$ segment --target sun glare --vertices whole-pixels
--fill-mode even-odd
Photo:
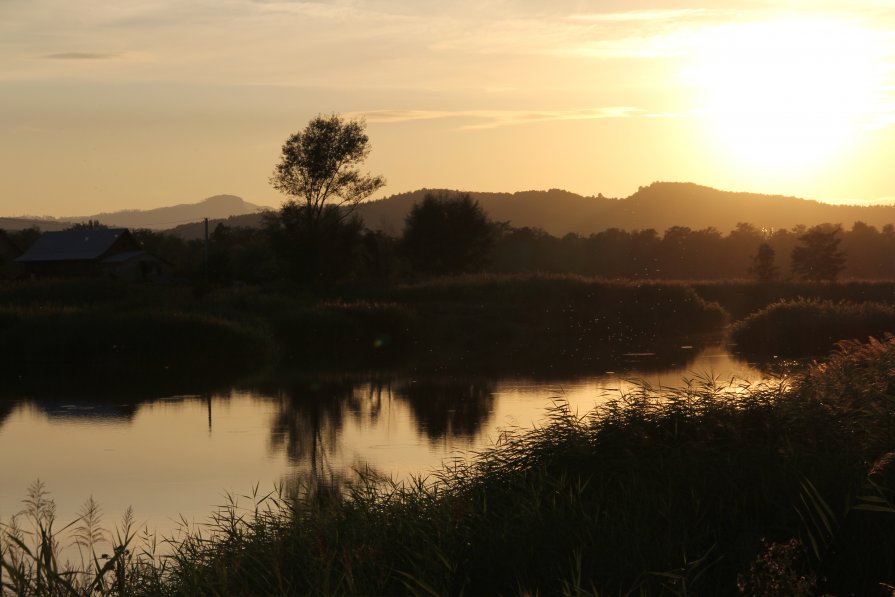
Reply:
[[[871,122],[875,107],[884,92],[882,72],[882,45],[875,33],[846,22],[827,20],[781,20],[719,27],[697,37],[693,67],[684,74],[696,84],[700,116],[717,144],[726,147],[739,166],[771,173],[790,173],[820,167],[845,154]]]

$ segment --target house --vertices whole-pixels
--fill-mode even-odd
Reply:
[[[84,276],[97,277],[101,276],[125,280],[158,280],[169,276],[170,266],[162,260],[146,252],[126,228],[77,228],[63,231],[46,232],[23,254],[14,261],[26,267],[26,272],[33,277],[61,277]]]

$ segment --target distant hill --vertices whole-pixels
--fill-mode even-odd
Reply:
[[[148,210],[131,210],[103,213],[83,216],[61,218],[70,221],[96,220],[110,226],[133,228],[147,228],[157,230],[168,229],[180,224],[201,221],[205,218],[214,219],[223,219],[231,216],[257,213],[264,208],[244,201],[241,197],[231,195],[217,195],[194,204],[184,204]]]
[[[540,227],[553,234],[564,234],[570,232],[590,233],[600,228],[600,216],[619,201],[600,197],[586,197],[558,189],[552,189],[547,191],[527,191],[512,193],[484,193],[474,192],[470,194],[493,220],[510,222],[515,227],[529,226]],[[427,193],[438,193],[446,190],[422,189],[414,192],[399,194],[383,199],[362,204],[358,210],[367,227],[397,235],[403,230],[404,220],[414,204],[422,200]]]
[[[895,206],[862,206],[834,205],[793,197],[722,191],[690,183],[657,182],[641,188],[627,199],[619,202],[604,215],[603,226],[626,229],[641,228],[653,228],[661,232],[674,225],[698,229],[713,227],[725,233],[735,228],[737,223],[746,222],[760,228],[788,229],[798,225],[811,226],[822,223],[842,224],[848,230],[855,222],[860,221],[881,228],[887,224],[895,224]]]
[[[741,223],[746,222],[761,228],[788,229],[798,225],[810,226],[825,222],[842,224],[847,230],[858,220],[881,229],[886,224],[895,224],[895,206],[858,206],[832,205],[794,197],[723,191],[691,183],[656,182],[623,199],[579,195],[558,189],[509,193],[469,193],[493,220],[506,222],[515,227],[539,227],[556,237],[571,233],[587,235],[611,228],[630,230],[652,228],[661,233],[673,226],[684,226],[694,229],[713,227],[725,234]],[[264,208],[247,202],[237,196],[219,195],[194,203],[143,211],[132,210],[56,219],[0,218],[0,229],[15,230],[36,226],[45,231],[62,229],[74,222],[97,220],[106,225],[164,230],[186,239],[202,238],[204,217],[208,217],[210,231],[220,223],[230,226],[259,227],[262,223]],[[406,217],[414,203],[422,200],[426,193],[441,190],[423,189],[363,203],[357,211],[367,227],[394,235],[400,234]]]
[[[192,204],[183,204],[147,210],[131,210],[55,218],[0,218],[0,229],[11,230],[19,230],[31,227],[37,227],[44,231],[52,231],[64,229],[75,223],[93,220],[112,227],[143,228],[158,230],[170,229],[180,224],[201,221],[206,217],[212,220],[225,219],[233,215],[257,214],[265,208],[250,203],[237,196],[231,195],[217,195]]]
[[[47,218],[16,218],[0,217],[0,229],[8,231],[16,231],[31,228],[38,228],[42,231],[59,231],[71,226],[71,222]]]
[[[690,183],[656,182],[639,190],[626,199],[613,199],[602,197],[586,197],[560,190],[518,192],[514,193],[470,193],[493,220],[509,222],[514,227],[538,227],[557,237],[570,233],[587,235],[611,228],[630,230],[652,228],[661,233],[673,226],[684,226],[694,229],[713,227],[724,233],[734,229],[739,222],[746,222],[761,228],[788,229],[798,225],[810,226],[822,223],[840,223],[848,230],[856,220],[881,228],[887,224],[895,224],[895,206],[859,206],[833,205],[792,197],[723,191]],[[405,218],[414,203],[421,200],[429,190],[424,189],[363,204],[358,211],[368,227],[394,234],[400,233]]]
[[[237,227],[258,228],[262,226],[265,211],[257,213],[231,216],[226,218],[216,219],[209,219],[209,233],[213,232],[216,226],[220,224],[231,227]],[[164,231],[187,240],[201,239],[204,235],[204,221],[183,224]]]

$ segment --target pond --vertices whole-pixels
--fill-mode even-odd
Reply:
[[[112,527],[127,507],[133,507],[138,522],[162,536],[171,536],[183,521],[201,523],[231,496],[250,493],[256,485],[262,493],[317,473],[343,475],[354,468],[368,468],[399,480],[436,470],[443,462],[486,449],[507,428],[529,428],[544,421],[548,408],[557,401],[567,401],[574,412],[585,413],[641,383],[676,388],[695,378],[714,378],[721,383],[760,382],[766,378],[759,370],[731,356],[722,344],[696,348],[683,346],[671,361],[646,353],[628,355],[602,374],[544,380],[519,378],[467,379],[375,374],[344,376],[303,376],[287,381],[256,382],[221,393],[161,397],[136,401],[124,397],[92,401],[19,397],[0,401],[0,468],[4,473],[0,492],[0,515],[3,521],[22,509],[27,487],[40,478],[57,504],[57,521],[64,524],[75,518],[82,503],[91,495],[102,506],[105,527]]]

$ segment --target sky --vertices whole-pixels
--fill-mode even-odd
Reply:
[[[892,160],[895,143],[895,4],[888,0],[718,0],[711,2],[624,0],[454,0],[446,3],[429,0],[0,0],[0,215],[68,216],[192,203],[217,194],[234,194],[259,205],[277,206],[285,199],[268,184],[283,142],[316,115],[335,113],[365,119],[372,149],[364,168],[388,181],[377,197],[423,188],[502,191],[560,188],[581,194],[626,197],[654,181],[690,181],[726,190],[779,194],[850,203],[895,202]]]

